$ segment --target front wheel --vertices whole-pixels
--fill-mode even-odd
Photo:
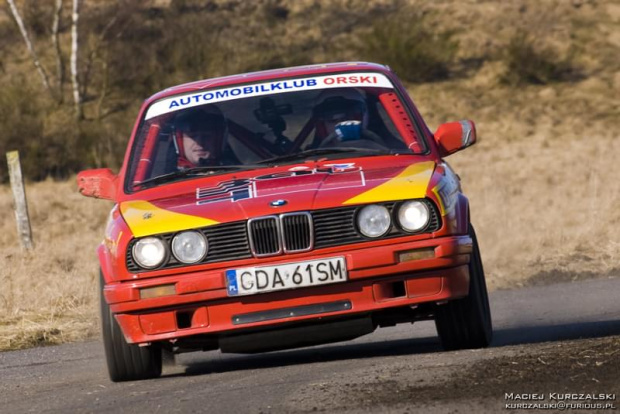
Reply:
[[[162,349],[156,345],[141,347],[127,343],[117,322],[103,296],[103,288],[104,284],[102,275],[100,278],[100,304],[103,340],[106,358],[110,379],[114,382],[149,379],[159,377],[162,371]]]
[[[491,342],[493,333],[490,308],[484,273],[477,240],[474,230],[470,223],[469,233],[473,241],[473,248],[469,266],[470,282],[469,293],[467,297],[455,300],[438,307],[435,316],[435,322],[438,334],[443,348],[447,350],[472,349],[487,347]]]

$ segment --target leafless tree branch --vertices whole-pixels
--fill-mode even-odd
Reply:
[[[50,94],[53,98],[53,92],[50,86],[49,80],[46,72],[41,64],[37,54],[33,46],[28,33],[22,19],[16,6],[14,0],[6,0],[10,8],[14,18],[19,28],[28,50],[32,58],[34,64],[41,78],[43,84],[45,88]]]
[[[98,57],[101,46],[106,39],[108,33],[118,20],[118,15],[115,15],[106,25],[95,41],[93,46],[88,56],[85,67],[82,88],[82,96],[86,96],[89,84],[90,76],[93,64],[97,57]]]
[[[52,27],[52,34],[51,36],[52,44],[56,54],[56,60],[57,74],[59,101],[62,102],[63,100],[63,87],[65,78],[64,75],[64,64],[61,52],[59,41],[59,28],[60,24],[63,0],[56,0],[55,5],[54,15]]]
[[[71,60],[71,75],[75,108],[75,115],[78,120],[83,118],[82,105],[82,98],[80,92],[80,88],[78,76],[78,54],[79,50],[78,33],[79,10],[80,0],[73,0],[72,17],[72,37]]]

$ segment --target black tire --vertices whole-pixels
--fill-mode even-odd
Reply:
[[[473,227],[470,225],[469,233],[473,241],[473,249],[469,266],[470,280],[469,295],[465,298],[454,300],[444,305],[438,306],[435,315],[435,322],[438,334],[442,345],[445,350],[474,349],[487,347],[491,342],[493,333],[491,315],[483,267],[477,240]]]
[[[160,377],[162,370],[162,351],[160,347],[156,345],[141,347],[127,343],[116,320],[112,314],[109,306],[106,302],[103,296],[103,278],[101,275],[100,280],[100,303],[102,330],[103,341],[109,375],[111,380],[114,382],[149,379]]]

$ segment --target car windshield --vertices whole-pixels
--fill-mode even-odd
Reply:
[[[331,159],[390,154],[418,154],[426,151],[425,144],[412,127],[412,122],[403,110],[403,105],[387,77],[378,73],[353,73],[273,81],[168,97],[155,102],[148,108],[137,132],[128,173],[127,188],[131,191],[156,183],[184,179],[198,175],[221,173],[244,169],[301,162],[307,159],[327,158]]]

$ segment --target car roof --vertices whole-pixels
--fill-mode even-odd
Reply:
[[[188,93],[200,90],[239,84],[257,82],[274,79],[328,73],[350,71],[368,70],[384,72],[390,72],[389,67],[375,63],[363,62],[340,62],[336,63],[317,64],[285,68],[267,70],[233,75],[203,80],[182,84],[165,89],[153,95],[145,101],[145,104],[149,104],[154,101],[170,96],[184,93]]]

